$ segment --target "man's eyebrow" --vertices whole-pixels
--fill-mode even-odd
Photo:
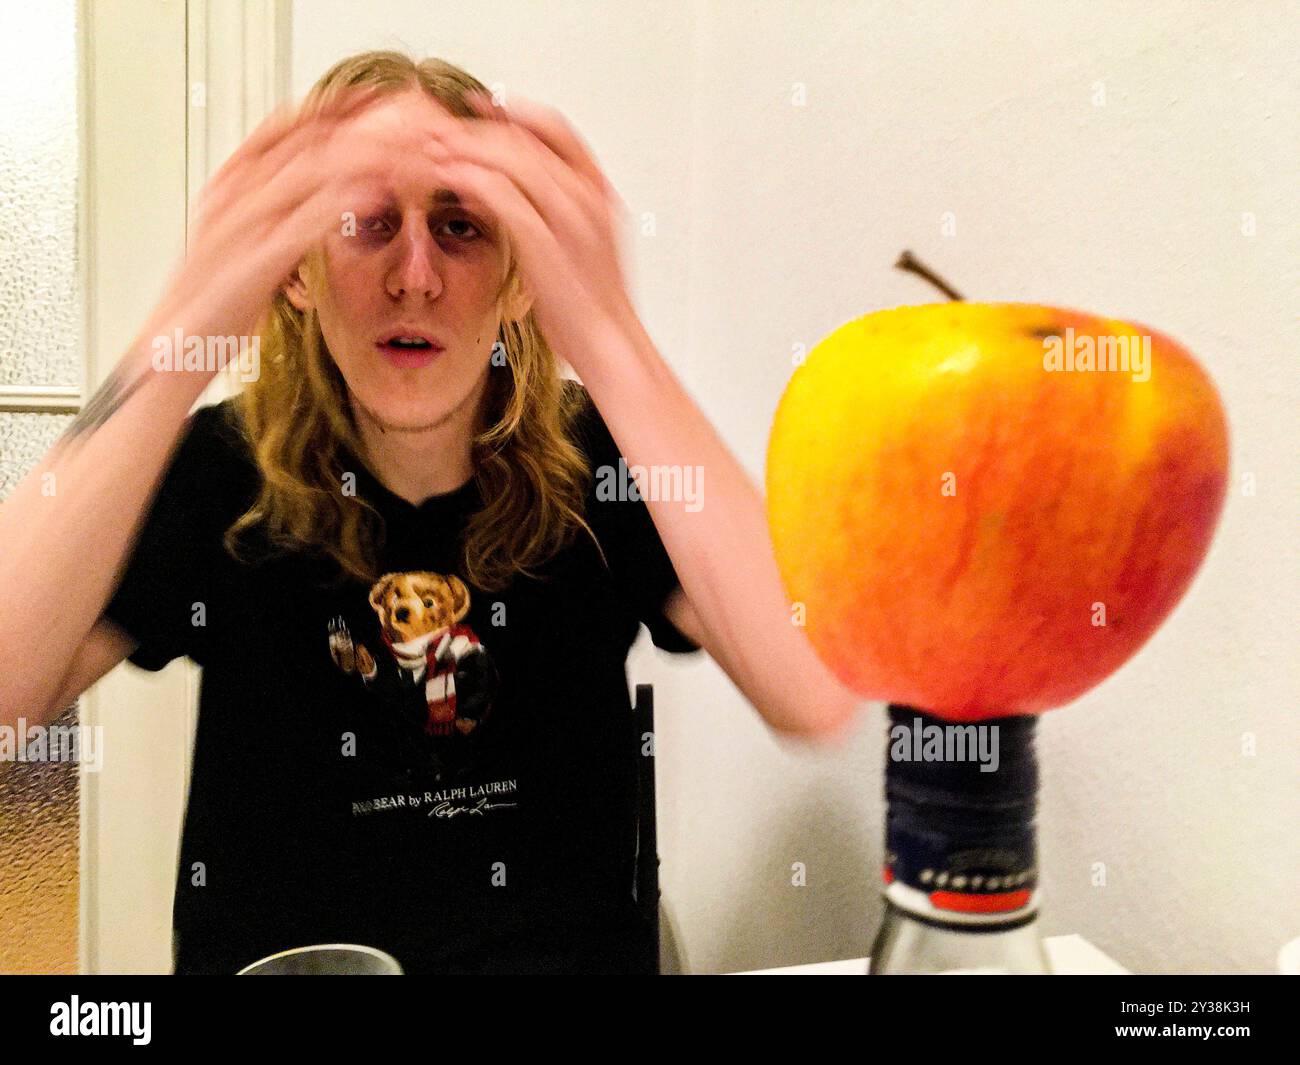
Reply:
[[[440,188],[431,192],[427,201],[430,208],[442,206],[462,207],[460,197],[452,189]],[[389,192],[383,196],[383,207],[388,210],[396,208],[396,201],[393,193]]]

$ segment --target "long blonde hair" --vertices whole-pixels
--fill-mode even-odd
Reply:
[[[372,582],[380,577],[378,555],[384,534],[382,516],[359,495],[343,493],[342,447],[359,457],[365,455],[343,378],[328,350],[315,311],[300,312],[280,290],[258,327],[262,340],[260,374],[234,401],[263,480],[257,500],[225,533],[226,549],[237,558],[247,558],[246,535],[256,529],[272,550],[324,552],[337,564],[340,576]],[[566,388],[556,360],[529,311],[521,320],[502,322],[498,337],[506,366],[491,365],[481,413],[486,429],[472,437],[471,461],[484,506],[467,520],[461,543],[462,577],[484,591],[501,591],[516,573],[528,575],[569,543],[579,526],[600,546],[582,511],[590,467],[571,435],[582,393]],[[400,52],[367,51],[342,60],[325,73],[307,95],[304,107],[320,107],[349,86],[377,86],[381,92],[421,89],[462,118],[474,115],[463,97],[487,87],[466,72],[436,57],[417,62]],[[502,292],[518,281],[518,265],[512,253]]]

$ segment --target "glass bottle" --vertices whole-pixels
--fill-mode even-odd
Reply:
[[[967,723],[949,721],[916,709],[890,704],[885,780],[886,803],[885,914],[871,952],[870,974],[1048,974],[1051,970],[1037,924],[1039,900],[1034,819],[1038,779],[1034,741],[1037,717],[1018,715]]]

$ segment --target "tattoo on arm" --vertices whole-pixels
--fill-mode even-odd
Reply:
[[[78,413],[65,431],[59,443],[69,443],[82,437],[91,435],[106,423],[144,383],[151,372],[150,366],[137,367],[132,378],[131,373],[120,363],[113,370],[100,388]]]

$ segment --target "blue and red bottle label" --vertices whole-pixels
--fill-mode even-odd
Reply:
[[[1036,914],[1038,898],[1035,816],[1038,779],[1034,741],[1037,717],[1018,715],[965,724],[950,722],[916,709],[890,705],[890,738],[885,775],[886,811],[885,897],[912,915],[947,925],[998,926]]]

